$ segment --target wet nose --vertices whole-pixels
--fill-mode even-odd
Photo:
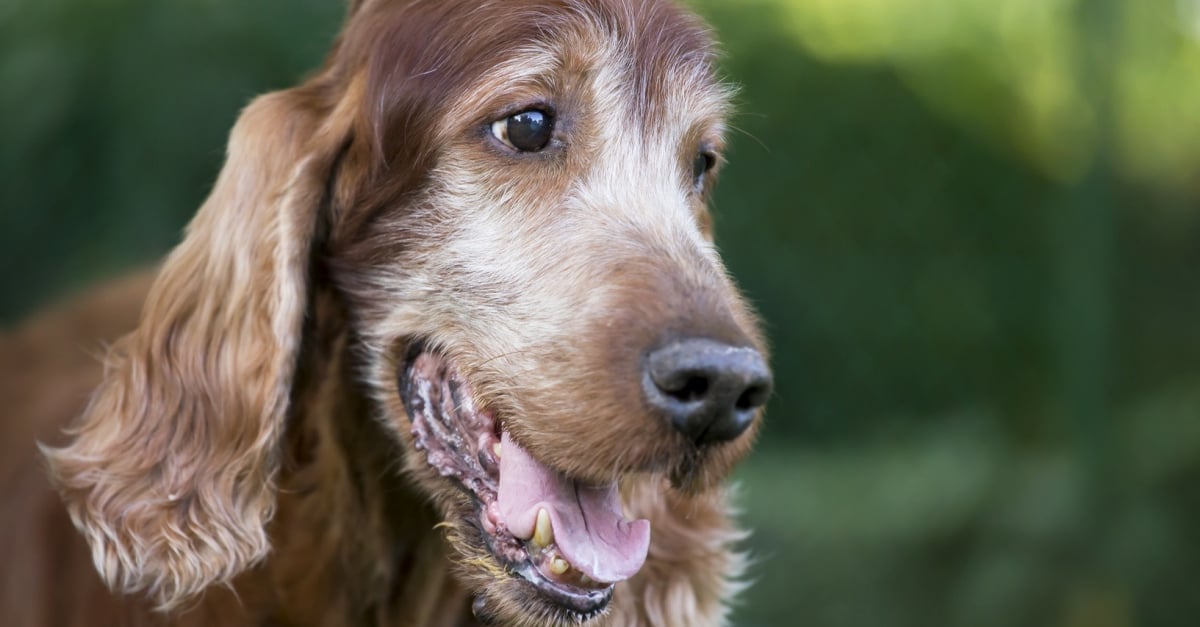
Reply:
[[[644,364],[643,388],[649,403],[664,413],[676,429],[698,445],[720,443],[734,439],[745,431],[753,421],[756,411],[766,403],[772,387],[771,373],[762,354],[753,348],[733,346],[705,338],[694,338],[672,342],[649,353]]]

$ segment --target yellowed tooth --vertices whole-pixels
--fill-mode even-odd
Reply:
[[[536,546],[543,548],[550,545],[554,540],[553,530],[550,517],[545,509],[539,509],[536,520],[533,541]]]
[[[555,575],[562,575],[567,572],[570,566],[566,560],[560,557],[555,557],[550,564],[550,570]]]
[[[500,458],[502,449],[501,444],[498,440],[497,442],[493,443],[492,447],[492,451],[497,458]]]

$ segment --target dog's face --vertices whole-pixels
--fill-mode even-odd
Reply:
[[[386,44],[373,52],[378,69],[365,91],[379,101],[397,100],[388,90],[435,92],[444,101],[415,114],[402,106],[384,112],[377,147],[385,155],[406,153],[415,133],[425,133],[427,170],[413,175],[399,202],[385,202],[334,237],[333,256],[371,362],[372,383],[391,427],[406,446],[408,469],[440,504],[467,577],[491,609],[512,615],[576,619],[602,613],[615,583],[632,576],[645,558],[651,528],[622,516],[619,483],[660,474],[682,490],[699,490],[719,479],[746,450],[755,430],[754,417],[770,386],[755,322],[729,280],[711,241],[706,201],[723,147],[728,91],[715,80],[707,34],[692,17],[661,3],[523,2],[476,9],[489,32],[463,42],[446,22],[421,23],[420,62]],[[694,418],[687,405],[726,405]],[[410,18],[452,17],[458,7]],[[364,209],[349,193],[348,212]],[[416,24],[399,21],[405,33]]]
[[[230,156],[216,187],[156,280],[139,328],[110,351],[106,377],[80,423],[72,446],[47,453],[71,514],[91,543],[97,567],[112,587],[127,591],[148,590],[169,608],[265,558],[271,546],[263,528],[275,505],[273,486],[314,275],[342,301],[377,413],[397,440],[407,474],[439,507],[461,581],[476,595],[478,612],[506,623],[571,624],[603,615],[617,585],[635,575],[646,561],[654,530],[621,498],[641,482],[667,482],[682,495],[697,495],[719,482],[749,447],[771,384],[757,322],[731,283],[712,244],[707,199],[723,149],[729,92],[714,77],[712,44],[700,22],[674,5],[654,0],[408,0],[359,0],[323,71],[300,87],[260,98],[244,112],[230,140]]]

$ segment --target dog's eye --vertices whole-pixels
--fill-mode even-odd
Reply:
[[[711,153],[702,151],[697,153],[693,163],[693,179],[697,188],[703,187],[705,175],[714,167],[717,158]]]
[[[553,135],[554,123],[553,117],[547,112],[536,109],[529,109],[492,123],[491,132],[501,142],[519,151],[526,152],[538,152],[544,149],[549,143]]]

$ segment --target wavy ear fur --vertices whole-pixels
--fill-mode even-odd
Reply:
[[[244,111],[231,134],[227,161],[211,194],[187,229],[186,239],[170,254],[146,301],[139,327],[110,348],[105,359],[105,378],[72,433],[74,441],[64,448],[44,450],[73,521],[91,545],[94,564],[110,587],[121,592],[145,591],[164,609],[172,608],[214,583],[225,582],[265,556],[270,548],[264,525],[272,516],[275,500],[273,484],[306,307],[310,250],[332,166],[349,130],[338,127],[336,111],[318,112],[315,98],[302,87],[260,97]]]

